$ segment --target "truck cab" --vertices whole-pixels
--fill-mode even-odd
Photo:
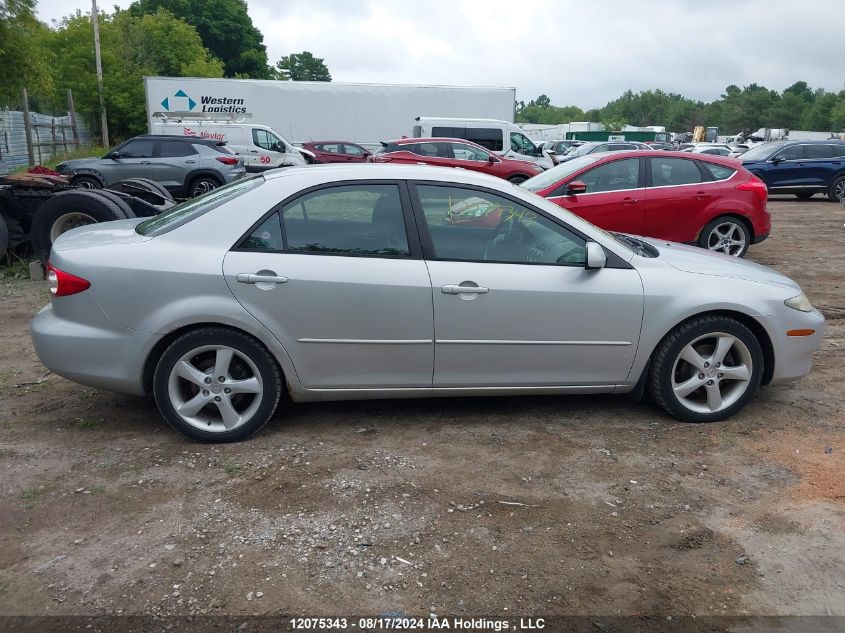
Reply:
[[[448,118],[417,116],[410,136],[417,138],[457,138],[471,141],[503,157],[535,163],[544,169],[553,167],[553,160],[530,140],[519,127],[512,123],[500,120],[489,119]]]

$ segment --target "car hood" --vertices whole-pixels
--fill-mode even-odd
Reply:
[[[147,218],[134,218],[126,220],[120,220],[93,224],[76,228],[60,235],[53,244],[52,248],[54,252],[59,253],[65,251],[83,248],[140,242],[152,239],[152,237],[141,235],[135,231],[135,227]]]
[[[96,166],[101,163],[102,159],[97,157],[90,157],[92,158],[72,159],[63,161],[58,164],[56,169],[59,171],[65,170],[72,171],[76,169]]]
[[[797,295],[800,291],[800,287],[794,281],[778,272],[765,266],[747,260],[709,251],[701,248],[650,238],[639,238],[658,249],[661,260],[679,270],[692,273],[724,277],[780,286],[796,290]]]

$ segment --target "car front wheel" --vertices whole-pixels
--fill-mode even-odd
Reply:
[[[730,317],[713,315],[694,318],[678,326],[663,339],[653,355],[649,378],[650,392],[654,400],[671,415],[688,422],[711,422],[726,419],[741,409],[753,396],[760,385],[763,367],[763,355],[759,341],[745,325]]]
[[[257,341],[243,333],[223,328],[209,327],[186,333],[175,340],[166,350],[157,364],[154,376],[154,395],[161,413],[173,428],[200,442],[226,442],[244,439],[261,429],[270,419],[276,408],[281,394],[282,382],[279,368],[267,350]]]
[[[750,245],[751,237],[748,227],[742,220],[728,216],[723,216],[710,221],[702,230],[698,242],[698,246],[716,252],[740,258],[745,256]]]

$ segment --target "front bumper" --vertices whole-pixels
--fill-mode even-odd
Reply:
[[[36,352],[43,365],[55,373],[80,384],[116,392],[140,395],[145,393],[142,378],[144,360],[161,335],[123,328],[115,325],[100,311],[102,318],[93,319],[89,325],[56,316],[52,305],[47,305],[38,312],[31,322],[31,335]]]
[[[807,313],[787,308],[783,312],[771,318],[766,325],[771,338],[774,352],[774,365],[772,378],[769,384],[782,384],[803,378],[810,372],[814,353],[820,348],[823,340],[825,319],[817,310]],[[787,332],[793,330],[805,330],[808,329],[816,330],[811,336],[788,336]]]

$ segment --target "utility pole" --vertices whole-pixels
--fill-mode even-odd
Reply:
[[[94,32],[94,36],[95,56],[101,118],[102,140],[104,147],[110,147],[107,120],[104,98],[103,79],[101,58],[99,28],[99,14],[97,6],[97,0],[92,0],[92,21]]]

